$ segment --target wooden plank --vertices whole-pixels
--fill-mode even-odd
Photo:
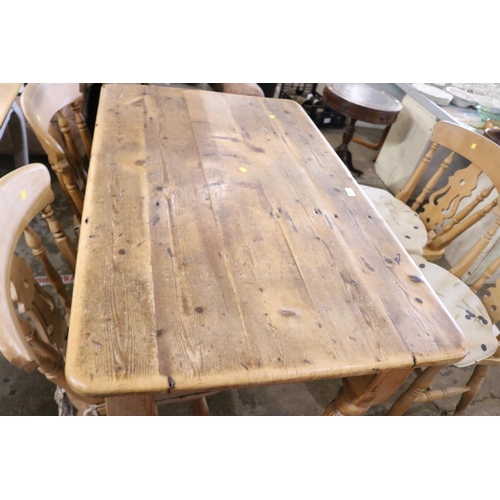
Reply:
[[[130,395],[115,397],[107,397],[105,401],[106,403],[106,416],[157,416],[157,409],[155,403],[154,396],[146,394],[134,394]]]
[[[74,388],[86,394],[110,395],[131,392],[163,391],[189,393],[233,387],[352,376],[456,361],[464,356],[467,343],[418,270],[318,130],[294,102],[198,91],[129,85],[105,85],[102,92],[93,147],[75,281],[66,371]]]
[[[148,195],[146,173],[141,163],[146,156],[143,130],[145,126],[140,95],[129,96],[125,90],[112,98],[115,108],[100,108],[94,138],[94,147],[87,184],[87,192],[82,221],[79,248],[83,250],[78,256],[75,276],[78,276],[78,285],[74,290],[71,323],[78,334],[68,339],[68,362],[76,366],[83,384],[97,383],[95,391],[109,394],[147,389],[155,392],[166,387],[167,379],[158,374],[152,274],[150,254]],[[73,383],[76,391],[85,392],[76,381],[79,377],[75,375]]]
[[[270,112],[275,114],[277,121],[273,121],[280,130],[289,150],[301,164],[307,164],[307,176],[310,184],[328,197],[321,200],[324,215],[333,209],[335,213],[331,219],[340,233],[329,236],[328,245],[338,244],[343,239],[348,247],[339,260],[348,264],[341,273],[357,273],[355,281],[360,283],[367,282],[367,295],[375,293],[382,307],[381,311],[358,311],[356,315],[371,319],[385,313],[387,322],[380,324],[380,329],[372,340],[376,343],[391,338],[388,330],[390,323],[396,327],[397,335],[419,363],[432,362],[434,355],[440,357],[448,347],[456,348],[462,343],[461,336],[444,335],[434,328],[441,308],[433,291],[428,287],[421,286],[422,276],[411,259],[397,240],[387,236],[387,227],[347,169],[340,169],[332,156],[333,149],[321,135],[316,133],[316,128],[310,119],[304,120],[305,111],[294,104],[288,113],[272,99],[265,103]],[[307,208],[308,214],[318,209],[318,197]],[[414,326],[415,322],[421,322],[425,329],[424,336]],[[297,190],[305,186],[305,181],[297,183]],[[362,302],[374,306],[366,297]],[[311,279],[314,279],[314,268],[311,268]],[[350,197],[346,189],[356,195]],[[379,290],[381,283],[385,283],[383,290]],[[393,339],[389,344],[393,350],[394,344]],[[358,289],[355,293],[360,294],[364,290]],[[296,173],[292,178],[299,179]],[[311,191],[310,198],[315,196]],[[343,310],[341,316],[346,317]]]

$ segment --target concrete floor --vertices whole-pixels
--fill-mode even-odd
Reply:
[[[341,384],[341,380],[330,380],[304,383],[252,388],[221,392],[207,398],[211,415],[320,415],[334,397]],[[57,406],[53,398],[55,386],[38,372],[28,374],[11,365],[0,355],[0,415],[57,415]],[[468,411],[468,415],[500,415],[500,386],[497,382],[498,372],[494,366]],[[365,173],[358,182],[378,187],[385,187],[374,171],[372,159],[374,152],[358,144],[350,144],[354,165]],[[472,368],[457,368],[449,367],[442,370],[433,383],[433,388],[445,387],[449,385],[465,384],[472,372]],[[408,415],[450,415],[459,398],[457,397],[438,402],[416,405],[407,412]],[[52,185],[56,195],[56,201],[53,206],[57,216],[65,228],[71,227],[71,211],[67,205],[56,180],[54,178]],[[159,415],[191,415],[191,403],[178,403],[159,407]],[[366,415],[384,415],[396,397],[408,387],[410,381],[407,381],[387,404],[375,406]],[[18,254],[26,258],[33,266],[35,276],[43,275],[37,262],[33,262],[30,253],[22,240],[17,247]],[[56,251],[55,245],[47,244],[47,250],[61,274],[69,273]],[[322,131],[329,142],[335,147],[341,143],[342,131],[337,129],[323,129]],[[358,135],[366,140],[377,142],[381,134],[380,130],[359,128]],[[13,169],[12,159],[7,156],[0,156],[0,176]],[[35,220],[36,227],[44,236],[48,232],[43,221]],[[47,164],[46,157],[31,157],[30,162],[38,161]],[[73,231],[67,230],[68,235],[74,240]],[[49,242],[51,238],[45,238],[44,242]]]

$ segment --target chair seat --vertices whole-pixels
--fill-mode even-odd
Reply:
[[[499,333],[498,328],[492,323],[485,307],[479,298],[465,283],[443,268],[427,261],[423,257],[411,255],[413,259],[443,304],[457,323],[469,342],[469,352],[462,361],[453,364],[458,367],[464,367],[473,364],[494,354],[499,346],[496,337]]]
[[[427,230],[417,213],[416,213],[404,203],[397,199],[390,193],[383,189],[360,185],[363,190],[403,246],[410,255],[423,255],[423,250],[427,244],[428,238]]]

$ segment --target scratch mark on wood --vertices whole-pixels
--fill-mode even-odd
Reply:
[[[291,223],[294,230],[294,231],[298,233],[298,231],[294,224],[293,220],[292,219],[288,213],[286,213],[286,217],[290,222]]]
[[[368,269],[373,272],[376,270],[362,257],[359,258],[363,261],[363,262],[367,268]]]

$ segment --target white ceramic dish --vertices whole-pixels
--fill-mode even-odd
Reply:
[[[500,100],[489,96],[476,95],[475,98],[479,107],[483,110],[495,114],[500,114]]]
[[[451,94],[453,97],[452,103],[460,107],[466,108],[466,107],[475,105],[477,101],[473,95],[461,89],[454,87],[446,87],[446,91]]]
[[[429,85],[418,83],[412,83],[413,87],[424,95],[430,100],[442,106],[449,105],[453,98],[451,94],[445,91]]]
[[[446,83],[430,83],[427,85],[430,85],[444,90],[447,85]]]

